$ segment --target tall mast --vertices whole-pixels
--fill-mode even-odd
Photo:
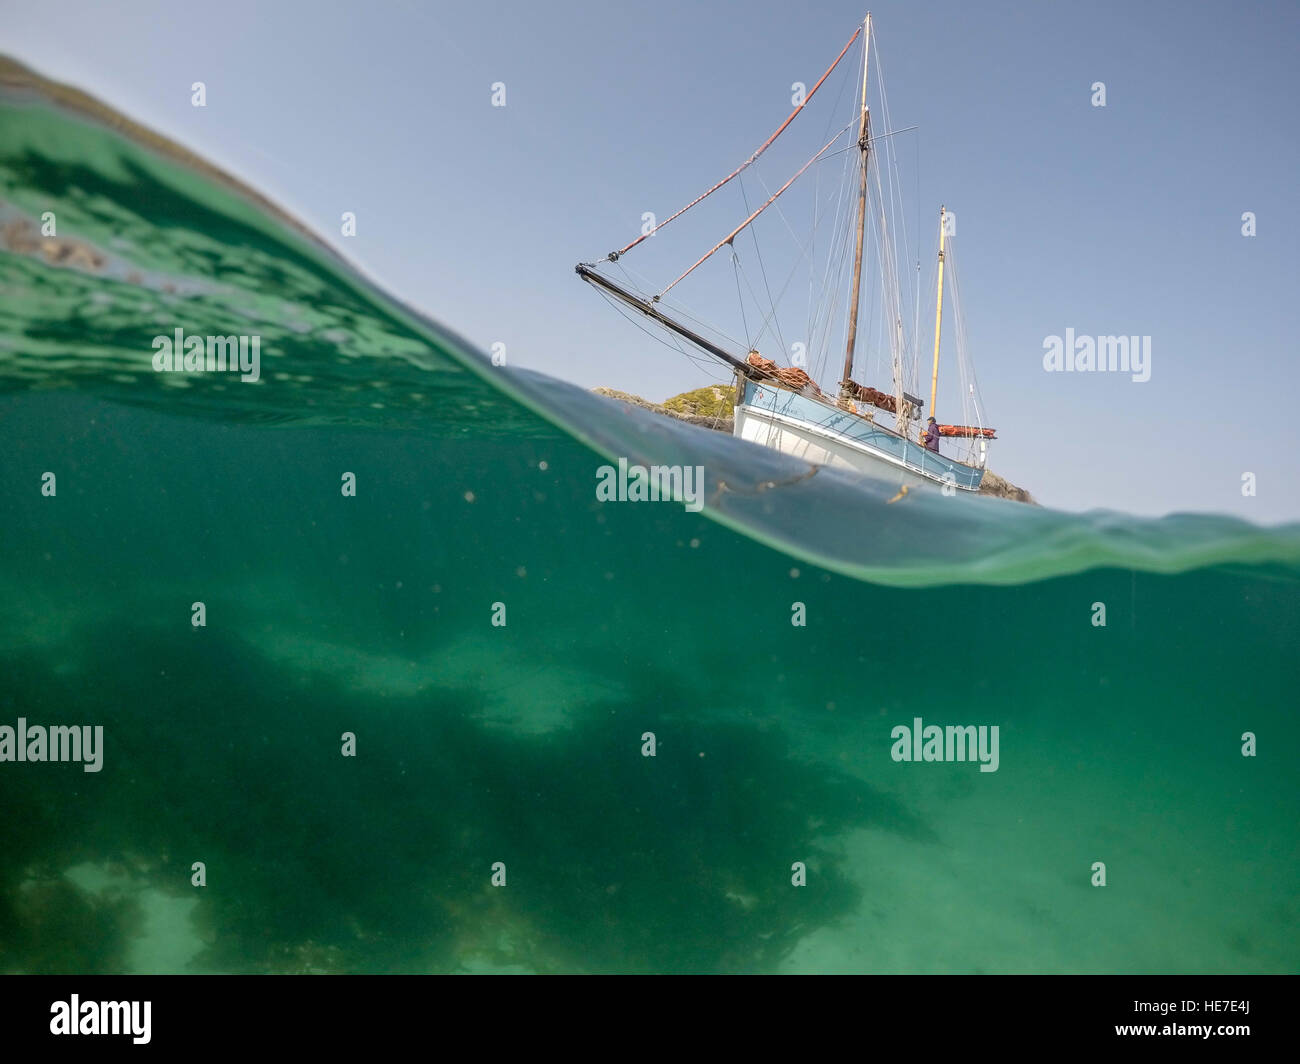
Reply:
[[[845,394],[848,383],[852,378],[860,294],[862,261],[866,220],[867,170],[869,150],[869,113],[867,105],[867,92],[871,21],[871,16],[869,12],[864,23],[864,53],[859,144],[862,160],[858,208],[859,222],[856,243],[850,313],[841,394]]]
[[[946,215],[945,208],[941,206],[939,251],[938,258],[938,276],[936,310],[932,384],[930,406],[931,416],[935,416],[935,402],[937,390],[937,379],[939,360],[943,286],[945,234],[946,230]]]

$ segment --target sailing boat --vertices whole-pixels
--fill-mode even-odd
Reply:
[[[676,342],[684,341],[730,367],[735,377],[734,436],[819,464],[843,468],[907,485],[942,485],[968,492],[978,491],[984,475],[987,445],[996,433],[983,425],[973,382],[963,397],[964,408],[974,404],[974,424],[921,425],[926,402],[904,386],[907,367],[916,375],[916,360],[908,357],[919,329],[914,328],[910,343],[905,331],[896,268],[897,254],[884,207],[895,199],[893,184],[888,195],[880,182],[877,145],[894,133],[872,134],[868,90],[873,37],[870,13],[827,70],[767,141],[734,171],[658,225],[652,224],[628,245],[598,261],[576,265],[578,275],[616,302],[635,310],[666,330]],[[747,352],[690,313],[663,300],[668,293],[726,246],[739,271],[736,237],[753,231],[755,221],[814,166],[847,151],[855,164],[856,208],[841,212],[846,223],[854,222],[852,269],[844,343],[843,369],[836,398],[830,398],[799,365],[781,368],[751,345]],[[617,280],[609,274],[628,253],[748,170],[798,117],[857,42],[862,50],[860,94],[854,92],[855,112],[850,122],[761,205],[674,281],[657,291],[641,291],[629,275]],[[890,353],[893,387],[886,393],[853,380],[858,349],[864,251],[869,218],[877,227],[875,244],[882,269],[881,321]],[[947,237],[952,229],[950,215],[941,207],[936,287],[936,309],[929,409],[933,415],[937,393]],[[960,457],[942,454],[937,448],[940,436],[965,448]],[[820,334],[823,344],[837,333],[827,309]],[[836,152],[831,149],[856,132],[856,141]],[[876,172],[876,196],[870,196],[869,172]],[[847,238],[841,251],[832,240],[832,249],[847,257]],[[768,327],[775,305],[763,322]],[[834,308],[835,300],[818,304]]]

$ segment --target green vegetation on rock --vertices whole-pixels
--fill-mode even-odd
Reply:
[[[731,418],[735,400],[735,388],[731,385],[726,386],[708,386],[679,394],[664,401],[663,406],[674,413],[711,417]]]

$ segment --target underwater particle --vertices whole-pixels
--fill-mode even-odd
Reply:
[[[544,472],[548,470],[548,465],[547,461],[543,460],[538,463],[538,469]]]
[[[475,502],[475,496],[472,491],[468,491],[464,493],[464,500],[471,504]]]
[[[797,568],[791,568],[789,572],[790,578],[794,579],[798,579],[800,575],[800,570]]]
[[[700,540],[697,538],[692,538],[689,545],[693,549],[697,549],[700,545]]]
[[[522,566],[517,567],[515,571],[515,575],[520,578],[526,578],[527,574],[526,567]]]
[[[738,889],[732,888],[724,890],[724,898],[728,901],[738,906],[745,911],[749,911],[756,907],[758,903],[758,898],[753,895]]]

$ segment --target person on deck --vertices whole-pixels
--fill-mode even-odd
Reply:
[[[928,420],[927,428],[922,441],[927,449],[936,453],[939,453],[939,432],[935,417],[930,416]]]

